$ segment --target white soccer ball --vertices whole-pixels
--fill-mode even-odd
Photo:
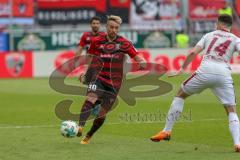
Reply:
[[[69,120],[67,121],[65,121],[61,123],[61,130],[60,128],[61,133],[64,137],[71,138],[75,137],[77,135],[78,131],[78,126],[76,122]]]

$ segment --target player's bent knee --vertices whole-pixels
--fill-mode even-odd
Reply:
[[[87,96],[87,101],[89,101],[94,104],[98,99],[97,95],[90,94],[88,95]]]
[[[180,88],[176,96],[177,97],[184,99],[185,99],[189,96],[191,95],[189,95],[182,90],[182,88]]]
[[[224,104],[225,109],[228,115],[231,111],[232,112],[236,113],[236,105],[234,105]]]
[[[94,104],[97,100],[97,98],[91,97],[87,97],[87,101],[88,101]]]

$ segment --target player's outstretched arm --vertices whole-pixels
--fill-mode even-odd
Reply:
[[[146,67],[146,63],[145,59],[138,55],[136,55],[133,59],[139,64],[139,68],[140,70],[144,70]]]
[[[181,68],[174,74],[170,75],[167,76],[170,77],[174,77],[182,74],[183,72],[186,68],[192,61],[196,56],[198,54],[203,50],[200,46],[195,46],[189,53]]]

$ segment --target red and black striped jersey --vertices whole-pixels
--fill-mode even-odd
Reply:
[[[123,66],[125,59],[125,55],[129,55],[131,58],[135,57],[138,53],[130,41],[123,37],[118,35],[117,36],[114,40],[110,42],[107,38],[107,36],[106,35],[102,35],[97,37],[93,39],[89,49],[88,52],[91,55],[95,56],[101,60],[102,67],[97,77],[97,79],[108,85],[110,85],[114,87],[115,88],[119,89],[121,86],[123,75]]]
[[[106,35],[106,33],[104,32],[97,32],[97,34],[93,34],[92,32],[84,32],[82,36],[78,45],[87,49],[88,49],[93,38],[94,38],[101,35]]]

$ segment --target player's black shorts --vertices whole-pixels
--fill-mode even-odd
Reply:
[[[83,84],[89,85],[91,82],[96,80],[96,78],[97,72],[95,68],[91,67],[87,70],[87,71],[85,75],[85,82],[84,80]]]
[[[117,97],[119,89],[117,89],[110,85],[108,85],[100,80],[98,79],[94,81],[89,83],[87,92],[90,93],[95,93],[98,97],[101,102],[102,102],[102,106],[106,107],[110,107],[111,108],[115,101]]]

